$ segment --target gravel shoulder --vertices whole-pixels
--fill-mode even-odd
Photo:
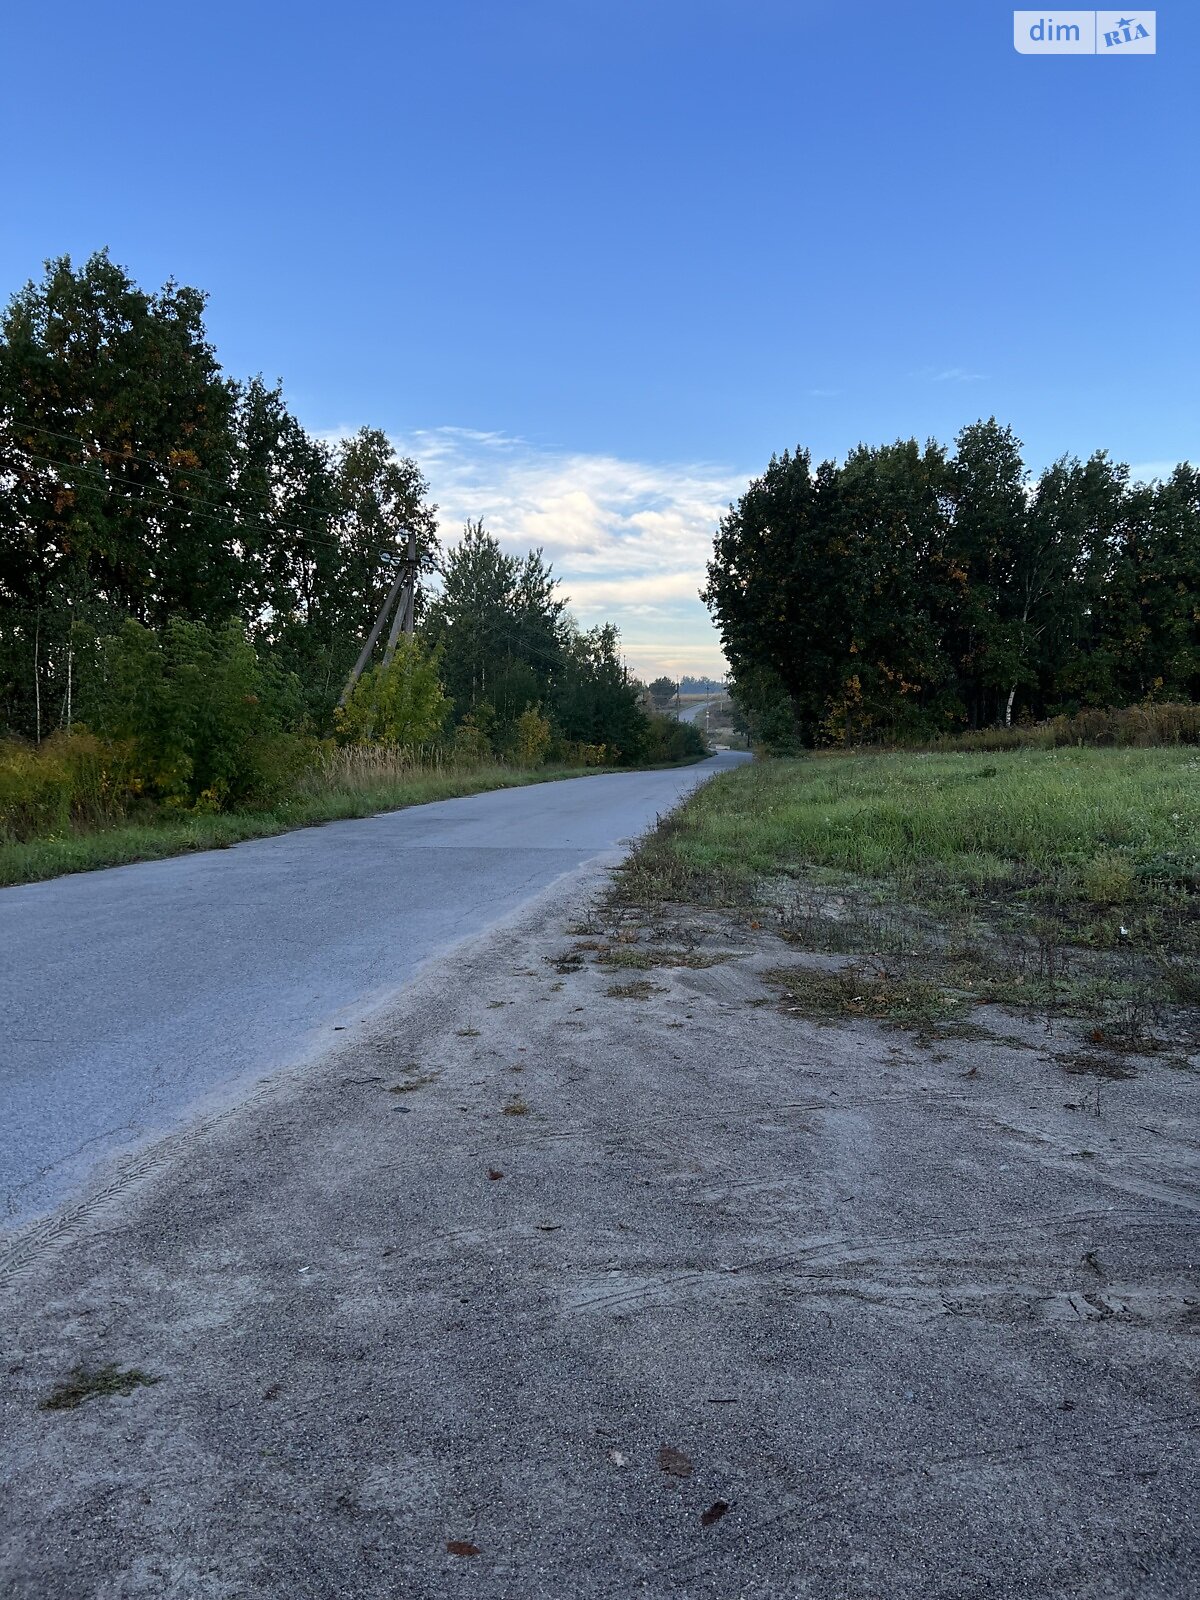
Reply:
[[[602,909],[603,875],[588,867],[476,943],[430,966],[362,1038],[268,1084],[253,1101],[160,1146],[135,1174],[21,1238],[0,1261],[0,1325],[6,1330],[0,1420],[7,1485],[0,1514],[0,1589],[14,1600],[277,1597],[789,1597],[1184,1597],[1197,1561],[1200,1305],[1195,1074],[1149,1059],[1137,1076],[1101,1086],[1065,1072],[1054,1030],[995,1011],[996,1037],[935,1041],[861,1021],[823,1025],[789,1013],[763,975],[781,964],[779,941],[744,920],[680,907],[650,919]],[[60,1410],[42,1404],[79,1366],[158,1380]],[[601,965],[615,940],[647,956],[641,969]]]

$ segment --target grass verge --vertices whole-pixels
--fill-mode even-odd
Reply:
[[[1162,1008],[1200,1006],[1200,757],[1194,749],[1082,749],[967,754],[864,754],[763,762],[722,775],[700,790],[646,840],[617,877],[617,899],[639,906],[678,902],[739,908],[777,928],[787,941],[812,952],[887,955],[912,995],[946,994],[1087,1018],[1092,1040],[1129,1051],[1162,1048]],[[795,1008],[844,1015],[878,1015],[858,975],[844,995],[841,980],[812,979]],[[884,1009],[893,1017],[907,1009],[893,983]]]
[[[348,783],[343,786],[312,781],[287,800],[262,811],[168,816],[140,823],[124,823],[99,831],[42,839],[0,842],[0,887],[43,880],[66,874],[232,846],[237,843],[339,820],[361,818],[421,804],[499,789],[594,775],[610,769],[567,767],[517,768],[496,763],[467,769],[408,773],[398,779]]]

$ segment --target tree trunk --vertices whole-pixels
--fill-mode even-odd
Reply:
[[[1010,728],[1011,724],[1012,710],[1016,691],[1015,683],[1010,690],[1007,701],[1005,717],[1005,726]]]

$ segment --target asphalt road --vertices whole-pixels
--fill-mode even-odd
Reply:
[[[231,849],[101,871],[0,891],[0,1102],[0,1231],[6,1231],[68,1199],[101,1163],[219,1103],[247,1093],[262,1076],[306,1060],[342,1038],[414,976],[423,963],[507,916],[566,872],[618,850],[705,778],[743,758],[725,753],[690,768],[606,775],[483,794],[242,844]]]

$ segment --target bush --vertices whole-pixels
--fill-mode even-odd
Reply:
[[[261,660],[237,623],[213,629],[203,623],[174,620],[158,635],[130,620],[104,647],[98,722],[100,732],[128,746],[139,789],[175,809],[218,810],[248,802],[269,803],[287,788],[308,757],[308,744],[285,727],[299,718],[299,684]]]
[[[360,677],[345,705],[336,712],[337,735],[346,742],[366,743],[375,742],[404,746],[425,744],[435,739],[443,728],[450,705],[439,678],[437,661],[415,637],[404,635],[397,642],[395,653],[389,664],[369,670]]]
[[[1038,722],[884,741],[867,748],[978,752],[1085,747],[1147,748],[1183,744],[1200,744],[1200,705],[1181,703],[1149,703],[1120,708],[1089,708]]]
[[[1057,744],[1133,747],[1143,748],[1173,744],[1200,744],[1200,705],[1170,703],[1156,704],[1149,703],[1109,710],[1087,709],[1070,716],[1056,717],[1050,725]]]
[[[515,753],[519,764],[527,766],[538,766],[544,761],[552,741],[552,730],[549,722],[537,707],[527,707],[517,720],[515,734]]]
[[[668,715],[653,713],[647,717],[638,753],[640,760],[647,762],[670,762],[701,758],[706,752],[705,741],[699,729],[692,723],[682,722]]]
[[[0,745],[0,834],[9,839],[23,841],[66,834],[74,828],[99,828],[121,820],[141,794],[128,744],[102,740],[83,728],[54,734],[38,748],[14,740]]]
[[[466,716],[454,731],[454,750],[461,760],[483,762],[493,759],[494,754],[491,742],[486,732],[478,726],[473,716]]]
[[[1121,905],[1133,899],[1135,892],[1135,876],[1132,863],[1124,857],[1109,853],[1102,853],[1082,865],[1079,874],[1083,893],[1090,902],[1097,905]]]
[[[612,754],[608,746],[602,743],[591,743],[579,740],[566,740],[560,738],[554,742],[549,753],[549,759],[562,765],[590,768],[597,768],[612,765]]]

